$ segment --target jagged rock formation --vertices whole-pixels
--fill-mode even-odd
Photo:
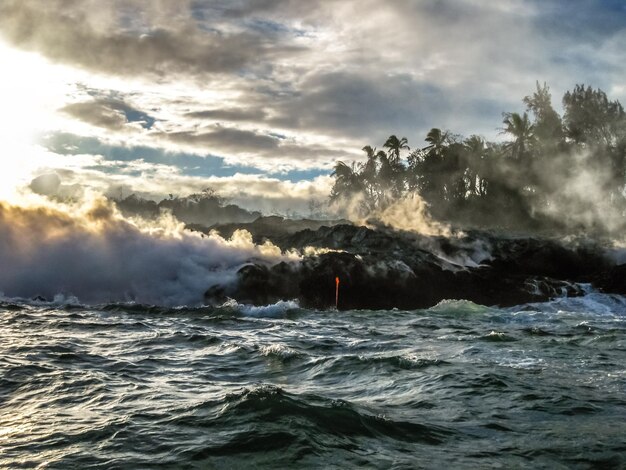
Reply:
[[[564,243],[556,240],[527,237],[504,237],[482,232],[475,232],[452,238],[428,237],[385,229],[373,229],[344,224],[297,231],[282,230],[274,226],[264,232],[261,224],[257,224],[255,234],[257,242],[268,238],[284,249],[314,247],[318,249],[318,253],[305,256],[300,263],[280,263],[274,266],[250,264],[238,271],[238,283],[228,288],[213,286],[206,293],[207,302],[217,302],[228,296],[245,303],[265,304],[284,299],[297,298],[303,307],[324,308],[334,306],[335,276],[341,279],[339,309],[409,309],[429,307],[444,299],[466,299],[480,304],[506,306],[545,300],[563,295],[576,296],[584,293],[579,283],[591,283],[610,292],[626,292],[625,267],[615,267],[599,246],[588,243]]]
[[[246,223],[225,223],[215,224],[209,227],[200,225],[188,225],[187,228],[205,233],[215,230],[222,236],[226,238],[230,238],[236,230],[242,229],[248,231],[253,237],[254,243],[261,243],[265,240],[269,239],[275,244],[285,249],[291,248],[296,246],[290,246],[293,242],[291,236],[298,233],[303,233],[309,231],[316,231],[326,226],[331,227],[337,225],[351,224],[348,220],[343,219],[335,220],[296,219],[288,219],[278,216],[261,216],[250,222]]]

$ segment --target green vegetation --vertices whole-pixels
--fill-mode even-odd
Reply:
[[[385,151],[367,145],[363,149],[368,159],[362,163],[336,162],[333,173],[335,180],[330,200],[340,203],[349,199],[358,201],[363,215],[385,208],[393,201],[417,193],[427,202],[433,217],[462,227],[502,228],[520,230],[573,230],[600,231],[622,229],[626,202],[624,195],[626,170],[626,115],[619,101],[611,101],[602,90],[578,85],[563,96],[563,117],[552,107],[549,87],[537,83],[537,91],[523,99],[526,109],[521,113],[504,113],[502,131],[504,142],[488,142],[476,135],[466,138],[435,128],[427,132],[425,147],[409,150],[407,139],[391,135],[384,145]]]
[[[127,216],[138,216],[148,219],[156,219],[164,210],[170,212],[179,220],[187,224],[194,225],[210,226],[217,223],[242,223],[251,222],[262,215],[258,212],[250,212],[233,204],[229,204],[211,188],[206,188],[200,192],[181,197],[170,194],[168,199],[164,199],[158,202],[143,198],[133,194],[123,199],[113,199],[120,210]]]

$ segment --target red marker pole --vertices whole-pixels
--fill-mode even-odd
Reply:
[[[336,309],[338,309],[338,305],[339,291],[339,284],[340,282],[339,277],[336,277]]]

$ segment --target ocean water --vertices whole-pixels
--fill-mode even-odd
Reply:
[[[218,308],[164,308],[130,304],[87,306],[61,300],[51,303],[4,299],[0,304],[0,468],[219,468],[550,468],[626,468],[626,297],[590,293],[583,297],[497,310],[463,301],[445,301],[430,309],[411,311],[310,311],[290,302],[257,308],[231,304]]]

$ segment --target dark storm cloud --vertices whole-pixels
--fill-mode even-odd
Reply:
[[[533,2],[542,13],[533,18],[538,31],[547,36],[569,40],[573,43],[572,38],[577,38],[576,44],[582,42],[599,45],[609,37],[626,30],[626,3],[622,0],[570,0],[566,2],[554,0],[533,0]]]
[[[8,0],[0,4],[0,30],[5,39],[22,48],[41,52],[54,60],[116,75],[155,74],[192,74],[216,72],[225,73],[240,70],[264,60],[271,61],[274,56],[287,54],[298,49],[288,44],[282,44],[261,32],[241,31],[224,32],[216,28],[207,28],[196,22],[190,14],[188,2],[104,2],[94,3],[74,0]],[[147,24],[142,24],[141,5],[151,14],[146,20]],[[168,11],[176,12],[176,16],[164,17]],[[138,12],[133,18],[133,5]]]
[[[123,113],[110,107],[103,103],[90,103],[84,102],[82,103],[73,103],[62,108],[63,112],[75,118],[92,125],[112,130],[121,130],[128,122]]]
[[[247,165],[256,166],[263,160],[288,159],[295,159],[316,161],[320,164],[326,161],[325,167],[334,159],[354,155],[338,148],[329,148],[321,145],[311,144],[306,145],[291,141],[282,136],[275,134],[263,134],[254,131],[214,126],[198,132],[176,132],[162,133],[159,137],[171,142],[198,149],[202,149],[206,152],[220,155],[237,154],[252,154],[256,158],[247,161]],[[245,163],[238,160],[241,165]]]
[[[436,86],[417,82],[407,75],[391,76],[366,76],[353,72],[347,73],[335,72],[333,73],[313,75],[300,85],[301,92],[296,96],[282,102],[275,107],[279,115],[272,121],[278,125],[289,128],[315,129],[329,134],[358,136],[388,134],[391,128],[397,132],[414,133],[416,128],[437,122],[432,116],[447,104],[447,96]]]
[[[228,18],[235,18],[239,19],[253,17],[259,15],[278,14],[301,17],[299,18],[307,17],[313,13],[320,10],[320,6],[319,2],[312,1],[290,0],[218,0],[213,2],[199,1],[193,2],[193,8],[198,12],[202,12],[211,9],[219,9],[224,16]],[[326,0],[325,3],[328,8],[332,8],[333,4],[340,3],[338,0]]]
[[[185,115],[187,117],[201,119],[227,121],[239,121],[243,122],[248,121],[263,121],[267,116],[267,112],[262,109],[246,108],[248,109],[230,108],[226,108],[222,109],[210,109],[199,111],[190,112]]]
[[[227,151],[244,152],[261,152],[278,148],[279,143],[279,139],[275,137],[261,134],[251,131],[216,126],[213,128],[199,132],[174,132],[163,134],[161,137],[176,143],[185,144],[197,147],[200,146],[206,146],[208,150],[212,147]]]

